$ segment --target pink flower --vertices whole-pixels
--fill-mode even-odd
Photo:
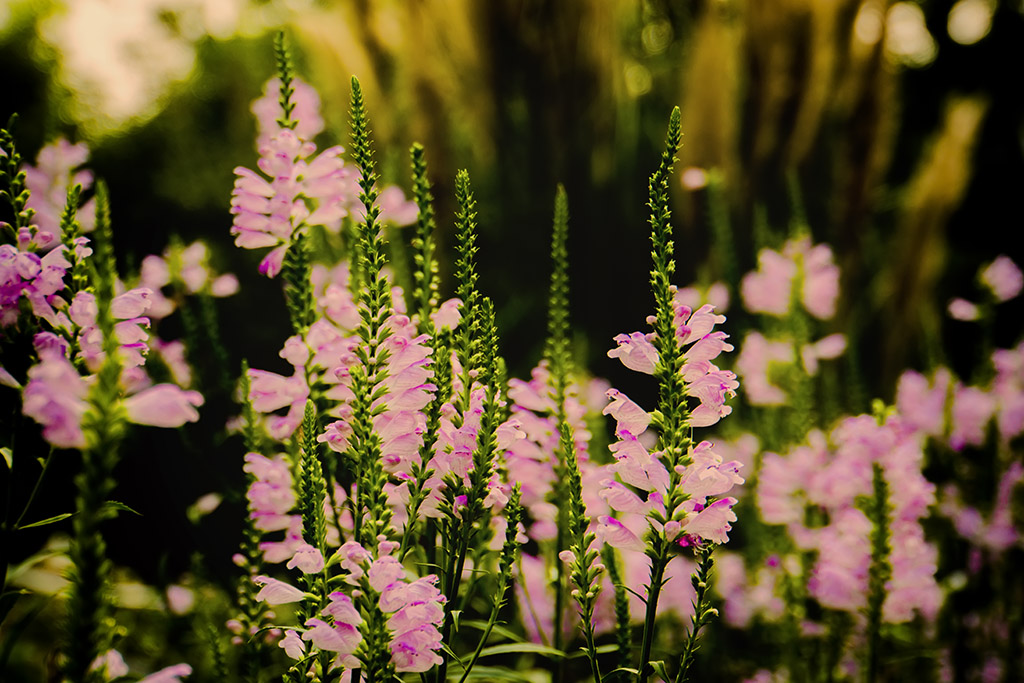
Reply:
[[[986,436],[986,428],[997,407],[995,398],[989,393],[974,387],[960,387],[954,391],[952,414],[952,429],[949,442],[951,447],[955,450],[961,450],[965,445],[980,446],[984,444]]]
[[[261,575],[254,578],[253,582],[262,587],[255,597],[256,601],[264,601],[271,605],[285,604],[289,603],[298,602],[305,598],[305,594],[297,588],[279,580],[266,576]]]
[[[617,421],[616,432],[625,431],[635,436],[642,434],[650,423],[652,417],[622,393],[615,389],[609,389],[605,394],[611,402],[602,410],[602,414],[611,416]]]
[[[42,248],[52,248],[58,245],[61,237],[60,217],[65,205],[69,184],[79,184],[87,191],[91,186],[94,179],[90,171],[73,171],[88,160],[89,150],[84,143],[73,144],[62,138],[43,147],[38,154],[36,166],[24,165],[25,183],[30,193],[25,207],[35,210],[34,222],[37,230],[36,243]],[[91,199],[78,210],[77,218],[86,232],[92,230],[95,218],[95,200]]]
[[[87,409],[88,387],[69,360],[59,352],[42,353],[40,362],[28,370],[28,382],[22,393],[22,412],[43,425],[43,437],[57,448],[83,448],[87,445],[81,426],[82,418]]]
[[[845,335],[836,333],[828,336],[812,344],[804,345],[801,349],[801,358],[805,369],[808,375],[813,376],[817,374],[819,360],[833,359],[838,357],[846,350],[846,340]]]
[[[770,249],[762,249],[758,255],[758,270],[745,275],[741,282],[741,293],[744,304],[748,311],[756,313],[767,313],[779,316],[787,315],[790,307],[792,281],[796,274],[796,266],[791,260]]]
[[[297,567],[305,574],[314,574],[323,571],[325,562],[320,550],[306,543],[302,543],[285,566],[290,569]]]
[[[981,280],[993,293],[997,301],[1002,302],[1015,298],[1024,287],[1024,276],[1019,268],[1011,259],[1004,255],[1000,255],[981,272]]]
[[[618,345],[616,349],[608,350],[607,355],[611,358],[618,358],[629,369],[647,374],[653,374],[654,370],[659,359],[658,354],[648,337],[639,332],[635,332],[629,335],[619,334],[614,339]]]
[[[709,542],[720,544],[728,542],[728,533],[731,529],[730,522],[734,522],[737,518],[732,508],[738,502],[736,498],[728,497],[716,501],[694,514],[688,514],[682,528],[683,533],[691,536],[695,536]]]
[[[278,644],[279,647],[285,650],[286,654],[291,658],[297,660],[301,659],[305,654],[305,644],[296,631],[290,629],[285,632],[285,636]]]
[[[830,319],[835,313],[836,302],[838,298],[840,273],[838,267],[834,264],[831,250],[825,243],[811,246],[808,238],[796,242],[794,248],[802,250],[804,276],[803,280],[802,301],[806,310],[818,319],[825,320]]]
[[[90,672],[97,672],[107,681],[113,680],[128,675],[129,669],[123,657],[119,651],[115,649],[110,649],[105,653],[98,656],[91,664],[89,668]]]
[[[174,384],[158,384],[126,398],[123,403],[129,421],[139,424],[170,428],[182,426],[185,422],[197,422],[199,415],[195,407],[203,404],[203,398],[200,392],[184,390]]]
[[[182,663],[164,668],[141,679],[138,683],[179,683],[180,678],[191,675],[193,669],[187,664]]]
[[[962,321],[974,321],[980,319],[980,311],[977,305],[963,298],[954,298],[949,302],[947,310],[951,318]]]
[[[736,362],[736,369],[743,381],[745,397],[753,405],[781,405],[786,403],[788,397],[784,390],[771,383],[770,378],[771,363],[788,364],[793,362],[794,356],[792,344],[782,341],[769,341],[757,331],[748,333],[743,342],[741,350]]]
[[[293,78],[291,102],[294,108],[291,113],[291,119],[296,122],[295,133],[304,139],[310,140],[323,130],[324,122],[320,115],[320,99],[315,88],[299,78]],[[282,130],[277,121],[285,115],[280,103],[281,79],[275,76],[264,85],[263,96],[252,102],[251,110],[257,121],[259,132],[257,147],[262,147],[269,143],[272,137]]]
[[[642,540],[621,522],[611,516],[599,516],[598,524],[594,531],[598,541],[620,549],[641,552],[645,551],[645,545]]]
[[[935,374],[931,383],[922,375],[913,371],[907,371],[900,377],[897,388],[896,405],[898,412],[907,423],[928,436],[938,437],[943,434],[945,427],[945,409],[952,376],[946,368],[940,368]]]

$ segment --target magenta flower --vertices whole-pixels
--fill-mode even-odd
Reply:
[[[732,509],[738,501],[734,497],[720,498],[703,509],[695,509],[696,514],[689,513],[681,528],[682,532],[689,536],[695,536],[712,543],[723,544],[728,542],[728,533],[731,529],[731,523],[738,519]]]

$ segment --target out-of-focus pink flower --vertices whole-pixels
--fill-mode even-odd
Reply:
[[[60,217],[66,203],[68,187],[72,184],[80,184],[87,191],[93,183],[93,174],[87,170],[73,171],[88,160],[89,148],[83,143],[73,144],[62,138],[43,147],[38,154],[36,166],[23,164],[26,186],[30,194],[25,206],[36,211],[33,221],[37,228],[37,244],[44,249],[50,249],[61,243]],[[91,199],[78,210],[76,218],[86,232],[93,230],[95,218],[95,200]],[[44,240],[38,239],[45,236]]]
[[[138,683],[179,683],[180,678],[188,676],[192,674],[192,666],[182,663],[167,667],[145,677],[141,679]]]
[[[1016,264],[1008,256],[1000,255],[981,272],[981,280],[993,293],[997,301],[1002,302],[1015,298],[1024,287],[1024,275]]]
[[[940,368],[935,374],[931,384],[922,374],[912,371],[907,371],[900,377],[897,388],[896,405],[898,412],[907,423],[928,436],[938,437],[943,434],[945,427],[945,408],[952,376],[946,368]]]
[[[748,311],[756,313],[766,313],[778,316],[785,316],[790,309],[792,281],[797,272],[796,265],[789,259],[771,249],[762,249],[758,255],[758,270],[745,275],[741,282],[741,294],[744,304]]]
[[[792,344],[784,341],[770,341],[757,331],[746,334],[736,364],[736,369],[743,381],[744,394],[751,405],[781,405],[786,403],[788,397],[784,390],[770,382],[770,367],[772,363],[787,364],[794,362],[794,353]]]
[[[955,450],[961,450],[967,445],[980,446],[984,444],[986,436],[986,427],[993,416],[997,407],[995,397],[991,394],[979,388],[973,387],[959,387],[954,391],[952,413],[952,429],[949,442],[951,447]]]
[[[839,357],[846,350],[846,339],[845,335],[837,333],[828,336],[812,344],[804,345],[801,349],[801,358],[805,369],[809,376],[817,375],[819,360],[827,360]]]
[[[204,401],[202,395],[196,391],[184,390],[173,384],[158,384],[124,399],[123,404],[129,421],[139,424],[170,428],[179,427],[188,422],[197,422],[199,417],[196,406],[201,406]]]
[[[980,315],[980,311],[977,305],[963,298],[954,298],[948,303],[947,311],[950,317],[956,320],[965,321],[974,321],[979,319]]]
[[[293,93],[291,97],[291,103],[294,107],[291,113],[291,119],[296,122],[295,133],[304,139],[311,140],[324,129],[324,122],[320,114],[320,99],[316,89],[301,79],[293,78],[292,83]],[[263,147],[269,143],[271,138],[281,130],[278,120],[285,115],[280,103],[281,79],[275,76],[265,84],[262,97],[252,102],[251,110],[257,120],[259,135],[257,142],[257,148]]]
[[[805,309],[815,317],[824,320],[831,318],[835,313],[836,302],[838,298],[840,273],[834,262],[831,249],[826,244],[810,245],[810,239],[797,240],[793,248],[802,251],[802,258],[804,275],[803,279],[802,300]]]
[[[752,312],[784,316],[789,312],[792,299],[792,284],[798,273],[802,272],[802,289],[800,299],[805,309],[816,318],[829,320],[834,314],[839,291],[839,270],[833,260],[831,249],[825,244],[812,245],[809,238],[804,237],[788,241],[784,246],[781,254],[770,249],[762,249],[758,256],[758,270],[745,275],[741,282],[741,294],[747,309]]]
[[[167,587],[165,595],[168,608],[174,614],[179,615],[183,615],[189,612],[195,604],[195,595],[193,591],[187,587],[175,584],[172,584]]]
[[[90,672],[96,671],[102,676],[104,680],[109,681],[128,675],[129,669],[120,652],[115,649],[111,649],[106,652],[98,656],[91,664],[89,668]]]

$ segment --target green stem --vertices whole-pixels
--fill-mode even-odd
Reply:
[[[16,529],[20,526],[31,505],[34,501],[35,497],[46,474],[53,455],[54,449],[51,447],[43,464],[41,473],[37,479],[26,503],[13,528]]]
[[[637,669],[637,683],[646,683],[653,670],[649,664],[654,634],[654,625],[657,615],[657,605],[664,577],[664,572],[668,562],[664,552],[657,552],[652,560],[649,589],[647,599],[647,605],[642,640],[640,660]]]

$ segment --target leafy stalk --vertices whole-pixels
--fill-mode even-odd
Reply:
[[[649,201],[653,267],[650,274],[650,282],[655,301],[654,336],[653,343],[660,357],[653,373],[659,384],[660,432],[656,450],[662,453],[670,478],[666,497],[664,516],[655,511],[650,516],[662,526],[668,521],[681,521],[685,514],[681,506],[685,499],[676,465],[689,465],[687,452],[690,443],[687,402],[681,370],[685,359],[675,335],[675,317],[673,277],[675,269],[674,250],[669,202],[669,178],[681,140],[680,112],[677,106],[671,114],[665,146],[659,166],[649,180]],[[652,561],[637,681],[646,683],[652,671],[650,661],[657,607],[672,544],[663,531],[658,531],[652,526],[647,535],[647,554]]]
[[[413,194],[419,210],[415,236],[411,244],[415,251],[413,256],[415,268],[413,275],[414,285],[413,295],[421,331],[426,331],[430,323],[430,314],[438,309],[440,283],[438,274],[439,268],[435,255],[436,246],[433,235],[436,228],[431,187],[427,174],[427,167],[424,149],[419,143],[414,143],[411,149],[413,186]]]
[[[25,184],[26,174],[21,168],[21,156],[17,151],[12,132],[17,121],[17,114],[12,114],[6,128],[0,128],[0,149],[3,153],[0,157],[0,195],[13,209],[15,220],[15,225],[9,227],[12,239],[16,240],[18,229],[30,226],[35,210],[25,207],[30,194]]]
[[[680,659],[680,664],[675,683],[685,683],[697,649],[700,630],[709,623],[712,617],[717,615],[717,611],[711,605],[708,589],[710,585],[710,572],[713,566],[713,545],[707,545],[700,548],[697,552],[697,569],[691,580],[696,594],[693,602],[694,610],[690,632]]]
[[[381,272],[385,263],[385,247],[377,220],[381,209],[375,204],[379,194],[368,121],[358,80],[353,76],[350,113],[354,159],[360,171],[360,199],[365,208],[365,219],[358,227],[358,255],[363,282],[357,294],[357,306],[361,321],[356,331],[361,342],[354,352],[359,361],[352,369],[353,408],[351,450],[357,465],[359,479],[355,514],[355,537],[365,546],[374,545],[377,535],[390,533],[391,511],[387,504],[384,486],[387,480],[381,459],[381,441],[374,428],[373,419],[385,409],[379,402],[386,392],[383,382],[387,375],[387,351],[381,347],[390,335],[386,321],[392,310],[390,287]],[[363,521],[364,508],[370,517]]]
[[[499,563],[498,585],[495,592],[490,616],[471,659],[466,665],[458,683],[464,683],[478,659],[497,621],[501,609],[508,602],[508,593],[513,581],[512,572],[520,552],[520,543],[516,540],[523,515],[523,509],[520,502],[521,494],[518,482],[514,486],[505,509],[507,522],[503,547]]]
[[[602,552],[602,560],[609,574],[609,578],[614,588],[614,608],[616,624],[617,664],[616,669],[627,669],[630,659],[630,650],[632,642],[632,633],[629,597],[623,584],[614,548],[609,545],[605,545]]]
[[[891,577],[892,569],[889,557],[891,552],[890,533],[890,507],[888,487],[881,465],[875,461],[872,465],[873,477],[873,492],[868,515],[873,524],[871,539],[872,553],[868,577],[867,628],[867,665],[865,669],[865,680],[869,683],[878,680],[881,642],[881,629],[882,609],[886,594],[886,585]]]
[[[563,421],[560,427],[560,446],[565,464],[568,499],[568,521],[570,544],[568,561],[571,567],[571,581],[576,588],[571,592],[579,607],[582,630],[586,644],[586,652],[595,681],[602,681],[597,655],[594,618],[597,596],[600,591],[599,576],[603,568],[595,563],[600,553],[592,547],[596,539],[595,534],[588,531],[589,519],[583,499],[582,477],[578,466],[574,436],[571,427]]]
[[[88,397],[89,406],[81,421],[87,444],[82,453],[82,470],[76,477],[77,499],[70,556],[72,563],[64,670],[65,677],[75,681],[93,681],[98,673],[89,671],[90,664],[111,646],[115,626],[109,581],[111,562],[106,556],[106,543],[100,528],[102,522],[113,516],[115,510],[106,504],[115,486],[113,471],[118,459],[118,449],[125,430],[125,418],[119,401],[121,368],[118,356],[119,345],[114,332],[114,320],[110,310],[116,275],[111,233],[108,195],[105,183],[97,182],[96,245],[93,270],[97,304],[97,325],[103,335],[104,359]]]
[[[262,554],[259,548],[261,533],[255,526],[251,514],[246,514],[243,524],[241,551],[243,573],[238,580],[236,592],[236,602],[238,609],[238,618],[245,636],[242,647],[243,680],[247,683],[260,683],[267,649],[262,638],[249,636],[270,624],[265,602],[255,599],[258,589],[253,579],[261,573]],[[243,422],[242,429],[243,438],[248,452],[262,453],[265,449],[259,427],[258,416],[249,398],[250,384],[247,361],[243,361],[240,383]],[[252,474],[247,475],[247,486],[256,481]]]

